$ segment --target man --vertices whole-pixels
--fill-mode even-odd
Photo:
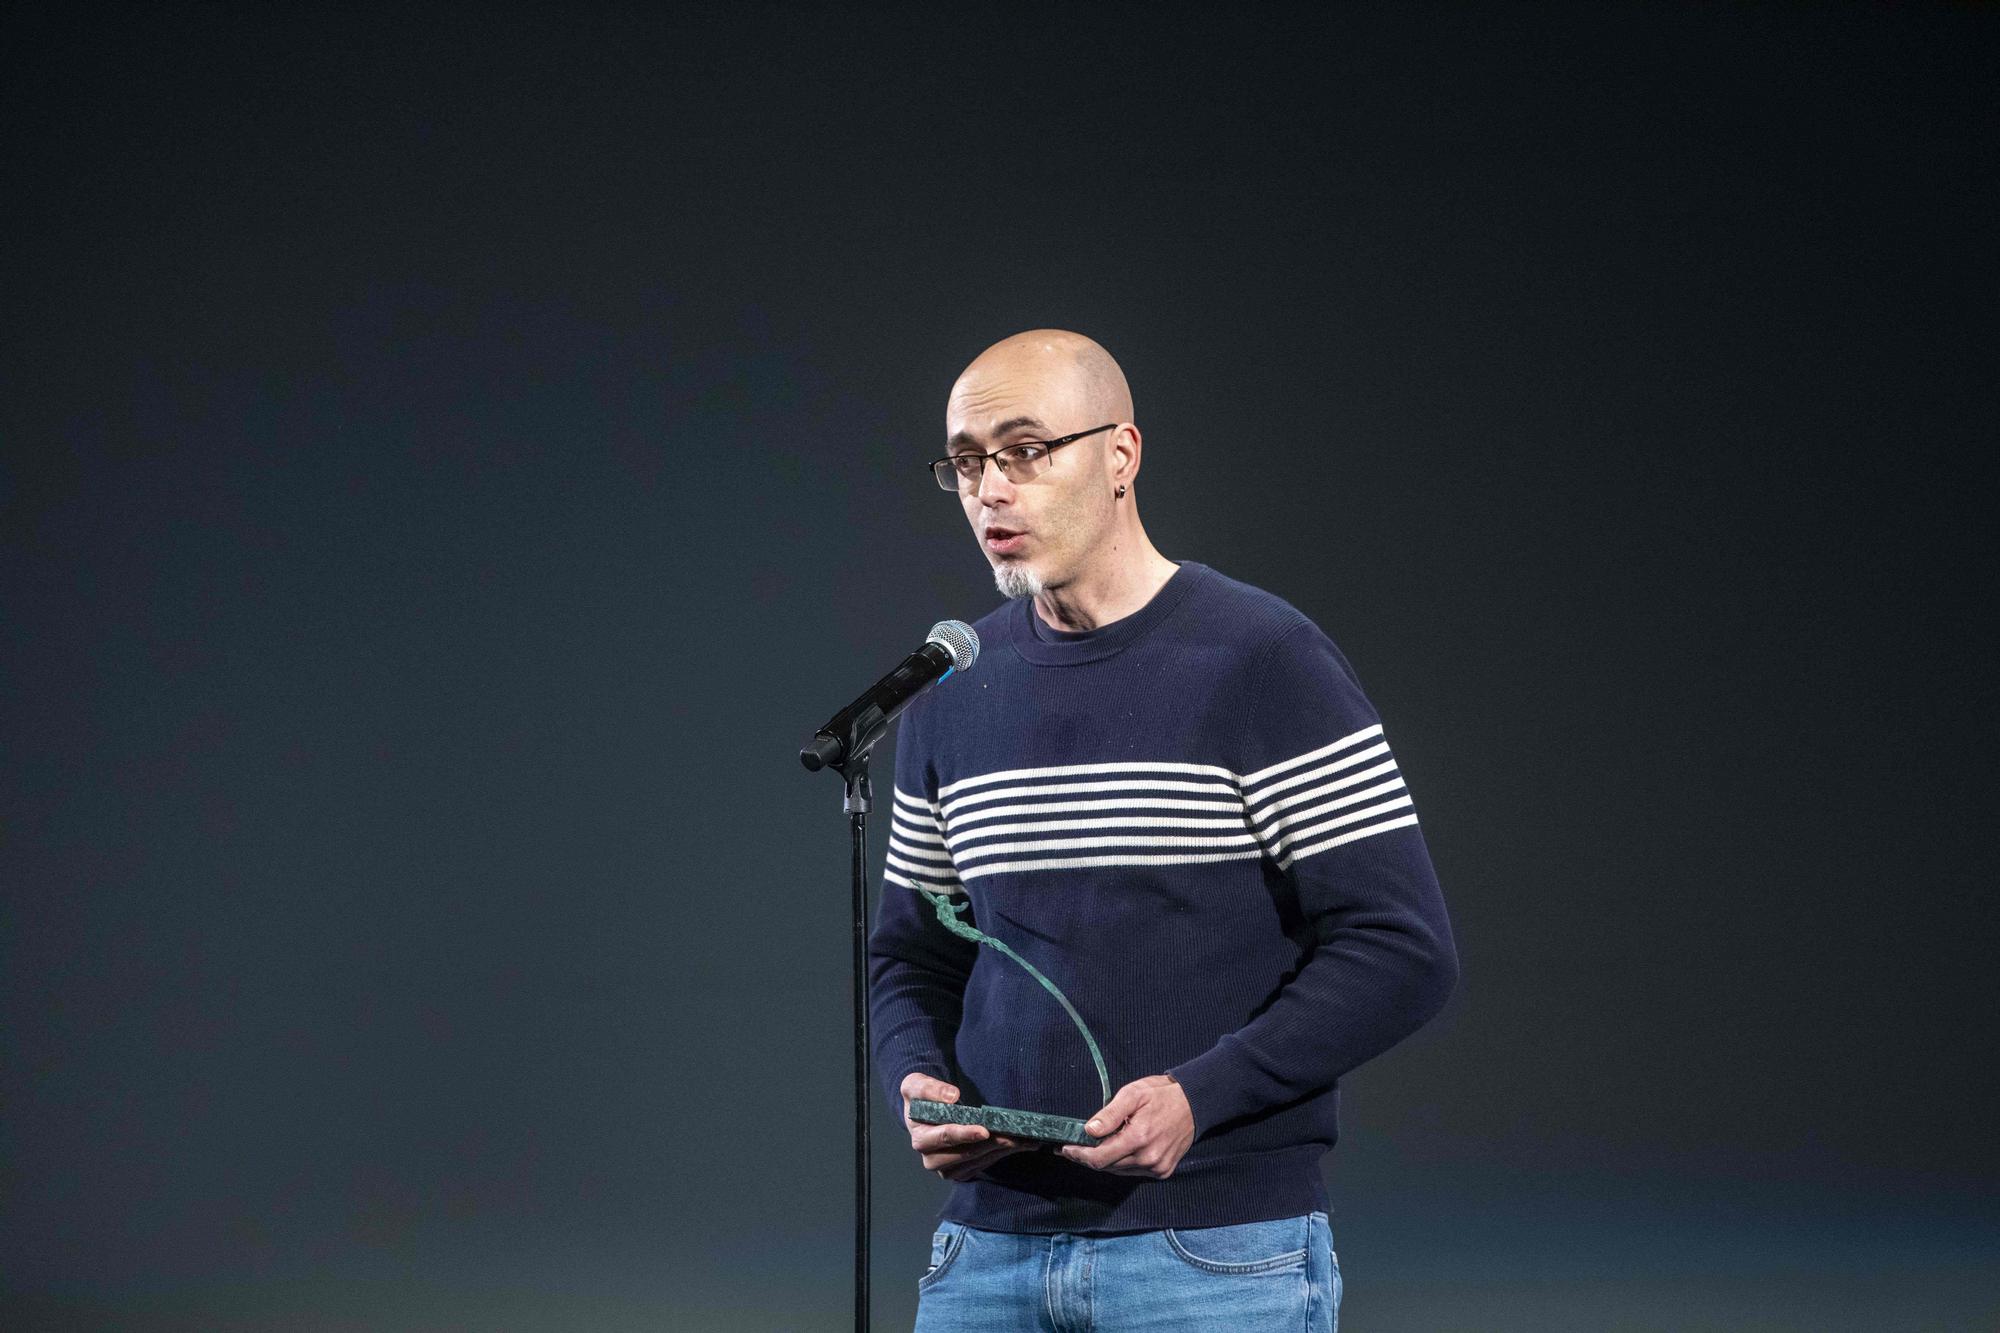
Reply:
[[[976,671],[931,690],[904,714],[898,738],[892,830],[870,958],[874,1057],[924,1166],[954,1183],[920,1288],[918,1330],[1333,1330],[1341,1291],[1319,1161],[1337,1138],[1337,1078],[1410,1034],[1442,1007],[1458,976],[1450,926],[1415,814],[1375,714],[1341,653],[1306,617],[1276,597],[1156,550],[1140,522],[1134,488],[1143,449],[1124,375],[1103,347],[1075,333],[1039,329],[998,342],[964,370],[947,400],[947,455],[933,470],[958,500],[1008,602],[976,624],[984,648]],[[916,1098],[1087,1116],[1097,1146],[1059,1148],[909,1119]],[[1118,1090],[1107,1105],[1078,1029],[1024,968],[945,929],[918,889],[949,894],[978,929],[1005,943],[1061,987],[1095,1035]],[[1203,461],[1221,485],[1231,481],[1230,456],[1219,450]]]

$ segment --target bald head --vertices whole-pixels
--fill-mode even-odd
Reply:
[[[985,455],[976,465],[963,458],[942,473],[994,570],[996,585],[1007,597],[1033,596],[1046,622],[1064,629],[1086,629],[1140,607],[1178,568],[1151,544],[1139,519],[1134,484],[1140,468],[1142,441],[1125,375],[1103,346],[1073,331],[1038,329],[1013,335],[984,350],[959,376],[946,403],[947,453]]]
[[[1065,429],[1082,429],[1105,422],[1132,421],[1133,405],[1126,379],[1118,364],[1102,346],[1086,336],[1065,330],[1039,329],[1016,334],[989,347],[967,367],[953,387],[947,414],[975,418],[986,415],[984,409],[1004,398],[1042,401],[1074,422]]]

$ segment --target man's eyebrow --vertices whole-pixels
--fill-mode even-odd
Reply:
[[[999,423],[991,433],[995,439],[1002,438],[1014,431],[1026,428],[1044,436],[1048,434],[1049,429],[1044,422],[1032,416],[1018,416]],[[964,448],[975,447],[977,442],[969,432],[959,431],[947,439],[947,452],[957,452]]]

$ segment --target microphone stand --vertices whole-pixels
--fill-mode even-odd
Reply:
[[[935,625],[923,646],[815,733],[799,755],[808,772],[830,767],[841,774],[845,784],[843,807],[849,817],[852,849],[852,996],[854,1033],[855,1195],[854,1230],[854,1317],[856,1333],[867,1333],[870,1320],[870,1184],[869,1091],[870,1041],[868,1008],[867,937],[866,818],[873,802],[868,766],[872,749],[895,717],[926,684],[973,665],[979,642],[971,628],[953,620]]]
[[[866,821],[872,805],[872,789],[868,767],[873,745],[888,723],[878,712],[861,723],[836,729],[831,725],[817,734],[800,757],[808,769],[832,767],[844,780],[843,808],[850,820],[852,928],[851,936],[854,1100],[854,1327],[857,1333],[867,1333],[870,1325],[870,1250],[871,1184],[869,1068],[871,1051],[867,978],[867,914]]]
[[[869,1096],[870,1041],[867,984],[867,909],[866,820],[873,799],[868,770],[868,755],[866,751],[840,768],[845,784],[843,807],[849,817],[852,851],[852,1000],[854,1035],[854,1326],[857,1333],[866,1333],[870,1325],[870,1242],[871,1188]]]

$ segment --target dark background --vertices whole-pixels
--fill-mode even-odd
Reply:
[[[840,1329],[848,1316],[847,838],[836,783],[793,758],[809,730],[948,616],[976,619],[997,597],[956,506],[925,479],[952,376],[991,340],[1046,323],[1095,335],[1126,365],[1149,449],[1138,495],[1158,546],[1286,596],[1341,643],[1392,729],[1454,914],[1465,978],[1440,1019],[1347,1081],[1344,1142],[1327,1163],[1353,1330],[1988,1329],[2000,1321],[1991,786],[1990,498],[1972,474],[1994,439],[1994,9],[1983,5],[1586,5],[1334,9],[453,6],[14,11],[4,57],[4,685],[0,1319],[9,1329]],[[906,1326],[940,1194],[878,1112],[877,1316]]]

